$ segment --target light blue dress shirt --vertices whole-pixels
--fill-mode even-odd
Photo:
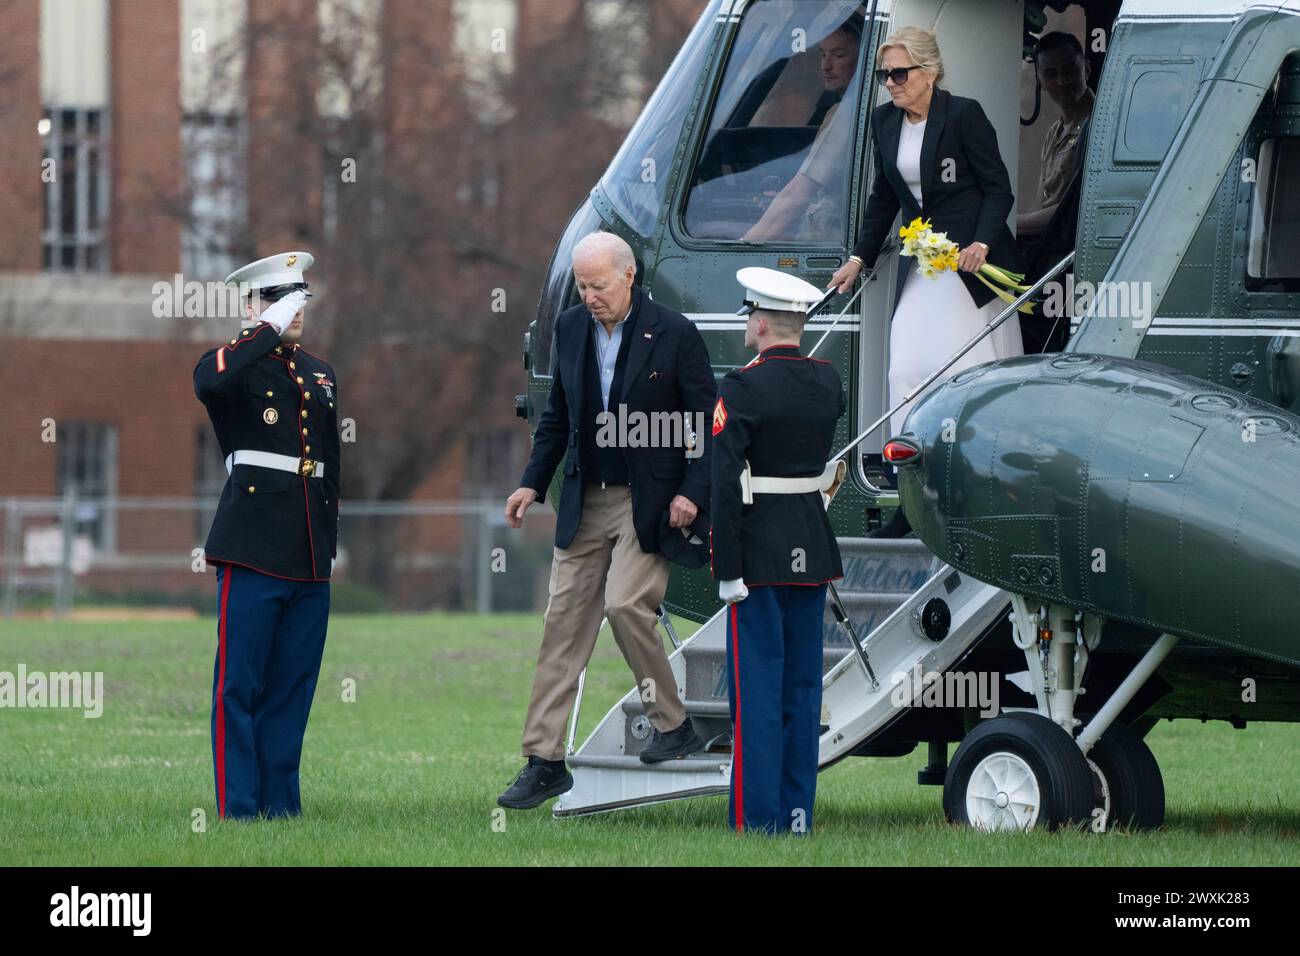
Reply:
[[[593,332],[604,410],[608,412],[610,394],[617,359],[626,322],[632,311],[631,306],[626,316],[615,325],[612,333],[607,333],[604,326],[593,316]]]

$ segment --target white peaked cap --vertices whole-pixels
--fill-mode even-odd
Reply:
[[[758,309],[806,313],[824,299],[825,293],[810,283],[794,275],[764,267],[748,267],[739,270],[736,275],[737,280],[745,289],[745,305],[736,313],[744,315]]]
[[[226,284],[240,285],[246,283],[255,288],[268,288],[281,285],[305,282],[303,274],[314,262],[314,258],[310,253],[298,251],[277,254],[255,261],[232,272],[225,280]]]

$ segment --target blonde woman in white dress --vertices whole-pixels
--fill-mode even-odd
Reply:
[[[931,280],[918,274],[914,259],[901,259],[890,338],[890,402],[892,406],[938,368],[1005,306],[975,275],[986,262],[1021,272],[1019,254],[1006,222],[1014,203],[1008,173],[999,153],[995,131],[977,100],[953,95],[938,85],[943,76],[942,58],[933,33],[909,26],[889,36],[878,51],[876,77],[891,94],[891,102],[876,108],[871,115],[875,176],[867,201],[861,238],[849,260],[830,280],[842,293],[850,290],[867,264],[873,263],[890,236],[891,227],[901,211],[904,224],[920,216],[959,245],[959,271],[941,273]],[[1013,316],[944,373],[945,378],[971,366],[1023,353],[1019,324]],[[899,537],[911,530],[901,508],[890,522],[872,536]],[[910,407],[894,415],[891,433],[900,432]]]

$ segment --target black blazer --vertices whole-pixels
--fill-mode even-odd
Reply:
[[[681,314],[652,302],[638,285],[633,287],[633,307],[636,323],[628,350],[620,394],[609,402],[612,414],[622,402],[630,412],[689,412],[703,453],[688,459],[683,447],[635,447],[623,449],[630,481],[634,527],[643,553],[659,553],[658,533],[660,517],[675,495],[682,494],[705,513],[709,506],[711,441],[709,424],[716,396],[716,386],[705,342],[696,326]],[[536,491],[541,502],[562,457],[566,459],[556,527],[555,546],[564,549],[571,544],[580,524],[588,463],[583,459],[579,428],[583,419],[593,423],[601,408],[584,409],[583,364],[592,345],[592,315],[581,303],[557,317],[554,346],[555,372],[546,407],[539,421],[530,457],[520,484]]]
[[[989,245],[988,262],[1015,272],[1023,271],[1021,257],[1006,221],[1014,203],[1009,176],[998,149],[996,133],[978,101],[935,87],[921,148],[922,205],[918,206],[897,167],[897,154],[904,111],[888,102],[873,110],[871,117],[875,175],[866,206],[861,237],[853,252],[871,266],[889,237],[895,217],[901,212],[904,225],[918,216],[930,220],[933,230],[944,232],[962,248],[977,240]],[[977,306],[983,306],[996,296],[970,272],[958,272]],[[909,270],[916,266],[910,258],[901,260],[895,293],[896,303]],[[951,175],[944,177],[943,160],[955,160]]]

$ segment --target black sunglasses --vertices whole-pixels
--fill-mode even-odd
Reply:
[[[899,67],[891,69],[878,69],[874,71],[877,82],[881,85],[885,85],[887,79],[892,79],[895,85],[903,85],[907,82],[910,71],[915,69],[922,68],[918,65],[914,65],[907,67]]]

